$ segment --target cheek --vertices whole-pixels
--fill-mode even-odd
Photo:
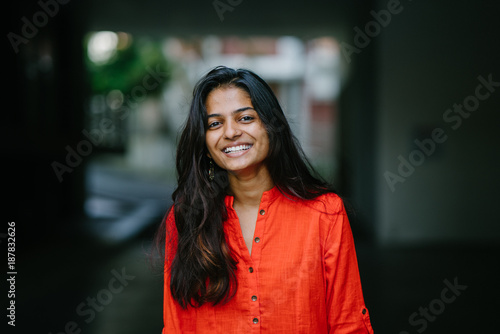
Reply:
[[[270,142],[269,137],[266,131],[263,131],[262,136],[261,134],[261,138],[263,138],[262,143],[263,141],[263,147],[265,150],[269,150]]]
[[[210,136],[206,136],[205,140],[205,144],[209,153],[212,155],[212,154],[214,151],[214,147],[216,143],[215,142]]]
[[[217,133],[214,133],[216,132],[212,130],[206,132],[205,137],[206,145],[209,146],[213,147],[216,144],[218,136],[217,137]]]
[[[267,142],[263,150],[263,153],[266,157],[269,156],[270,148],[269,142]]]

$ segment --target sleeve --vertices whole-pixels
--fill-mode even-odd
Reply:
[[[165,227],[166,228],[165,247],[164,279],[163,317],[164,326],[161,334],[166,334],[181,333],[181,324],[179,316],[180,306],[172,297],[170,290],[170,265],[174,257],[177,244],[177,232],[175,224],[174,210],[172,205],[172,207],[167,215]]]
[[[331,225],[325,241],[325,246],[324,250],[325,254],[324,260],[325,272],[325,284],[327,303],[328,333],[343,334],[373,334],[373,329],[371,325],[369,314],[364,302],[357,260],[352,232],[342,200],[337,195],[329,197],[328,203],[329,209],[329,215],[328,219]]]

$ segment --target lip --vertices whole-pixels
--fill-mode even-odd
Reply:
[[[228,157],[238,157],[243,155],[250,151],[253,146],[254,145],[250,143],[246,143],[240,142],[242,143],[234,143],[230,145],[226,146],[221,150],[223,154],[227,156]],[[231,152],[227,153],[223,151],[227,148],[239,146],[241,145],[249,145],[250,147],[249,149],[236,152]]]
[[[227,148],[243,145],[248,145],[253,146],[253,144],[246,142],[235,142],[231,144],[223,147],[222,150],[223,151]]]

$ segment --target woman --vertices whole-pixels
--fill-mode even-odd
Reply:
[[[177,158],[178,185],[172,196],[174,203],[160,229],[166,237],[164,283],[164,333],[373,333],[368,312],[364,303],[352,234],[342,201],[329,185],[317,177],[292,133],[282,110],[270,87],[257,75],[247,70],[236,70],[221,66],[210,71],[195,87],[189,115],[178,145]]]

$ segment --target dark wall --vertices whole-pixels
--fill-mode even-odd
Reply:
[[[378,47],[375,67],[379,74],[376,82],[377,110],[377,159],[374,197],[378,209],[377,224],[378,238],[383,243],[411,244],[428,243],[496,243],[500,237],[500,227],[494,207],[500,198],[498,194],[500,161],[498,151],[500,140],[498,129],[500,122],[500,65],[499,22],[500,4],[495,1],[476,2],[468,1],[445,2],[427,1],[401,2],[401,10],[376,38]],[[385,176],[388,171],[401,178],[390,187]],[[435,129],[441,129],[443,140],[434,140],[432,134]],[[388,4],[384,1],[377,1],[376,10],[384,9]],[[427,143],[427,150],[418,147],[415,141]],[[403,160],[409,162],[412,166],[400,167]],[[483,83],[492,80],[491,85]]]
[[[6,203],[5,219],[17,221],[18,229],[23,230],[23,243],[37,242],[45,237],[68,231],[75,219],[81,216],[84,193],[84,159],[79,164],[76,157],[72,163],[75,167],[63,175],[61,180],[57,177],[52,164],[58,162],[69,167],[66,161],[68,152],[67,145],[75,150],[82,139],[81,131],[84,127],[84,101],[86,94],[86,87],[82,56],[82,37],[85,30],[82,16],[84,12],[77,2],[44,8],[34,1],[9,2],[7,31],[4,40],[5,69],[7,73],[4,107],[1,124],[3,137],[1,141],[5,169],[4,184]]]

